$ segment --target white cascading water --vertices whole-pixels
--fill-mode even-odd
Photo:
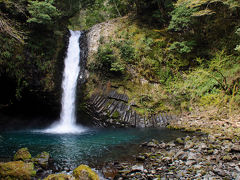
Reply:
[[[45,130],[45,132],[50,133],[80,133],[86,130],[82,127],[76,125],[75,107],[76,89],[78,76],[80,69],[80,54],[79,39],[81,35],[81,31],[72,31],[70,30],[71,35],[69,41],[68,49],[67,52],[67,56],[64,61],[64,69],[62,87],[63,92],[62,94],[62,98],[61,105],[62,103],[62,108],[60,116],[60,120],[57,124],[53,124],[53,126],[48,129]]]

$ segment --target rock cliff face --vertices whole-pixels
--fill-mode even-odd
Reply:
[[[100,38],[103,37],[107,38],[106,37],[110,38],[114,36],[115,31],[118,27],[115,25],[120,22],[126,18],[128,17],[123,17],[125,18],[118,18],[110,20],[109,21],[94,25],[89,31],[87,34],[88,44],[88,60],[91,60],[93,55],[98,51],[98,48],[100,44]]]
[[[79,40],[80,50],[80,60],[81,58],[80,65],[80,70],[81,68],[79,75],[79,79],[78,79],[80,83],[79,84],[80,87],[85,81],[88,77],[88,71],[86,71],[86,66],[88,54],[88,50],[89,48],[88,46],[87,31],[82,31],[81,36]]]
[[[176,117],[169,114],[165,113],[152,114],[151,116],[142,116],[137,113],[134,109],[134,104],[129,104],[128,100],[129,100],[128,96],[124,94],[120,94],[113,90],[108,91],[103,94],[95,93],[90,99],[88,103],[87,108],[89,114],[92,118],[95,126],[104,127],[136,127],[140,128],[149,127],[164,127],[168,125],[169,121],[176,119]]]
[[[95,61],[99,46],[102,44],[101,39],[114,40],[116,37],[116,33],[127,18],[128,17],[124,17],[111,20],[107,22],[101,23],[94,26],[81,38],[82,40],[81,47],[86,46],[85,40],[87,40],[87,48],[83,48],[84,54],[81,60],[81,68],[84,69],[80,75],[79,81],[81,85],[81,98],[84,99],[84,104],[85,110],[92,120],[95,126],[104,127],[164,127],[168,125],[169,121],[176,118],[176,117],[166,113],[160,112],[140,113],[136,110],[139,108],[135,101],[138,97],[129,96],[129,94],[125,92],[125,88],[129,91],[134,91],[141,86],[150,84],[144,77],[138,75],[134,69],[128,66],[128,71],[130,78],[124,79],[125,75],[120,78],[97,72],[91,70],[90,64]],[[127,88],[125,84],[133,84],[132,88]],[[82,82],[86,82],[83,86]],[[156,86],[151,84],[152,87]],[[135,83],[136,80],[139,83]],[[87,58],[84,56],[87,55]]]

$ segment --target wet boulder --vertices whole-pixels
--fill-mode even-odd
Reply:
[[[184,140],[181,138],[177,138],[176,141],[178,144],[184,145]]]
[[[28,148],[22,148],[18,150],[14,156],[13,160],[16,161],[20,160],[25,161],[27,161],[31,159],[31,155],[28,150]]]
[[[1,163],[0,164],[0,179],[24,179],[28,180],[35,176],[36,174],[36,170],[35,172],[33,163],[29,162],[30,163],[26,163],[22,161],[11,161],[13,162]]]
[[[234,144],[236,145],[232,145],[231,150],[231,152],[240,152],[240,145]]]
[[[34,158],[32,158],[32,161],[38,166],[39,166],[44,169],[47,169],[49,164],[49,160],[50,156],[49,153],[45,152],[43,152],[39,154]]]
[[[99,177],[89,166],[85,165],[82,165],[78,166],[75,170],[74,168],[73,175],[76,179],[77,180],[99,180]]]
[[[75,178],[73,176],[64,174],[52,174],[50,175],[43,180],[75,180]]]

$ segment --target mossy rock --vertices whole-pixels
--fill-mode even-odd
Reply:
[[[52,174],[50,175],[43,180],[75,180],[75,178],[73,176],[64,174]]]
[[[181,138],[177,138],[176,141],[177,143],[183,145],[184,144],[184,140]]]
[[[13,160],[16,161],[21,160],[25,161],[26,160],[30,160],[31,159],[31,155],[28,150],[28,148],[22,148],[18,150],[14,156]]]
[[[222,157],[222,160],[227,162],[232,160],[232,157],[228,155],[226,155]]]
[[[50,156],[48,152],[43,152],[39,154],[34,158],[32,158],[32,162],[33,162],[37,165],[41,166],[41,167],[46,169],[48,167],[48,163]]]
[[[36,175],[36,170],[35,172],[33,163],[26,163],[22,161],[11,161],[13,162],[1,163],[0,164],[0,178],[3,179],[10,179],[17,180],[22,179],[27,180]]]
[[[78,166],[75,170],[74,168],[73,175],[76,179],[77,180],[99,180],[99,177],[89,166],[85,165],[82,165]]]

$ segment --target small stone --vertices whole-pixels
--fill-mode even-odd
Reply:
[[[177,172],[177,177],[181,178],[184,177],[186,176],[184,175],[188,172],[181,170]]]
[[[201,143],[200,145],[199,143],[199,148],[200,150],[205,149],[207,149],[207,145],[205,143]]]
[[[146,145],[149,147],[157,147],[157,143],[156,145],[154,142],[150,142]]]
[[[165,143],[161,143],[160,145],[159,143],[159,148],[164,149],[166,148],[166,144]]]
[[[215,136],[211,135],[209,135],[208,138],[211,142],[215,142],[216,138]]]
[[[110,179],[114,179],[116,175],[118,172],[118,170],[113,166],[105,166],[102,168],[102,172],[104,176],[105,177]]]
[[[213,154],[217,155],[219,152],[218,148],[217,150],[216,148],[213,152]]]
[[[225,177],[226,177],[226,173],[221,169],[215,168],[214,167],[213,172],[220,176]]]
[[[175,154],[174,159],[176,159],[183,156],[185,153],[185,152],[181,150],[179,151]]]
[[[193,147],[194,145],[195,144],[191,141],[187,141],[185,144],[184,149],[189,149]]]
[[[159,143],[156,139],[152,139],[152,142],[156,144],[160,144]]]
[[[231,147],[231,152],[240,152],[240,145],[236,145],[236,144]]]
[[[36,165],[40,165],[42,168],[47,169],[50,156],[49,153],[45,152],[41,152],[43,153],[37,155],[34,159],[33,157],[32,160]]]
[[[232,160],[231,156],[227,155],[225,156],[224,157],[223,155],[222,160],[227,161],[231,161]]]
[[[145,161],[145,156],[137,156],[136,159],[138,161]]]
[[[188,154],[188,160],[193,160],[197,159],[196,154],[191,152]],[[198,156],[198,158],[199,158],[199,157]]]
[[[209,154],[213,154],[214,150],[212,149],[211,149],[206,152]]]
[[[171,142],[166,145],[167,146],[170,148],[172,148],[176,146],[173,142]]]
[[[143,171],[144,169],[143,165],[142,164],[139,164],[132,166],[131,170],[132,168],[132,171]]]
[[[155,174],[156,172],[156,170],[151,170],[151,174]]]
[[[186,136],[185,139],[185,141],[188,141],[192,138],[190,136]]]
[[[197,164],[198,165],[194,165],[194,169],[201,169],[203,167],[201,165]]]
[[[240,172],[240,168],[237,166],[235,166],[235,169],[239,172]]]
[[[177,137],[176,142],[183,145],[184,143],[184,141],[180,138],[178,138]]]
[[[187,166],[191,166],[197,163],[196,161],[192,160],[188,160],[186,163]]]
[[[170,157],[165,157],[161,160],[164,162],[170,163],[172,160]]]

